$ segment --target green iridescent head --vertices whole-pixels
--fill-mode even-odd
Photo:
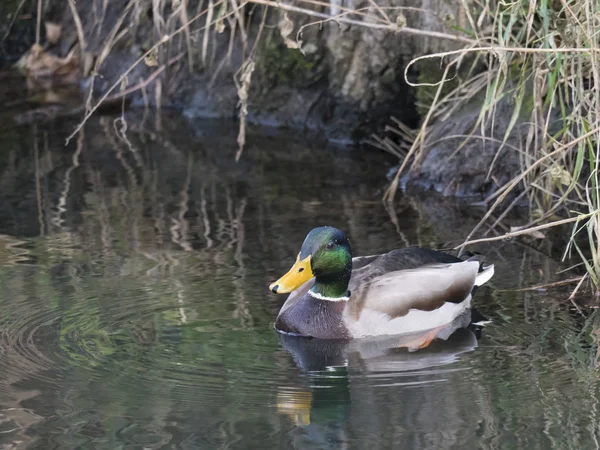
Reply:
[[[290,271],[269,287],[275,293],[289,293],[296,289],[311,278],[315,277],[315,284],[311,291],[325,297],[342,297],[348,295],[347,289],[352,269],[352,253],[348,238],[341,230],[327,226],[314,228],[306,237],[297,258],[296,262]]]

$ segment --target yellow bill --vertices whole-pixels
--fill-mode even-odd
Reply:
[[[295,263],[288,272],[275,282],[271,284],[269,288],[273,293],[282,294],[289,293],[293,291],[309,280],[314,277],[310,266],[311,255],[310,255],[300,261],[300,254],[299,254]]]

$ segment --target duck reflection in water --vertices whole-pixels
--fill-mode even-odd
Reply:
[[[296,385],[279,386],[277,394],[277,410],[291,421],[293,428],[289,434],[294,448],[347,448],[350,439],[349,430],[356,428],[349,425],[357,420],[363,422],[367,418],[373,423],[366,432],[375,432],[374,427],[390,426],[410,428],[412,404],[419,396],[414,389],[436,391],[437,395],[426,395],[427,399],[420,402],[419,408],[438,408],[443,412],[445,401],[440,394],[440,383],[448,384],[448,378],[461,371],[455,366],[461,355],[475,350],[482,328],[472,322],[483,319],[475,309],[466,312],[447,325],[438,329],[431,345],[418,351],[413,351],[432,338],[430,332],[349,340],[326,340],[280,334],[280,339],[283,347],[290,355],[300,372]],[[395,396],[404,399],[393,406],[403,412],[400,416],[407,423],[396,423],[382,411],[382,403],[373,397],[387,389]],[[410,445],[415,444],[409,439],[405,444]],[[435,448],[447,448],[441,444]]]

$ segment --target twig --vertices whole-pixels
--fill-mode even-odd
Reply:
[[[529,191],[529,186],[527,186],[511,203],[500,215],[488,229],[484,234],[484,237],[501,222],[512,209]]]
[[[524,288],[516,289],[496,289],[496,291],[501,292],[517,292],[532,291],[560,286],[568,284],[571,284],[576,282],[581,283],[581,280],[587,276],[585,275],[581,276],[575,277],[555,282],[538,285],[533,286]]]
[[[458,246],[454,247],[454,249],[461,249],[466,246],[478,243],[488,242],[502,240],[506,240],[519,235],[529,234],[532,232],[565,224],[580,221],[597,214],[600,213],[600,209],[590,213],[579,215],[580,216],[560,220],[537,226],[507,233],[496,237],[484,238],[467,241]]]
[[[102,102],[106,100],[115,89],[116,89],[135,67],[145,60],[148,55],[149,55],[162,45],[170,41],[175,36],[179,34],[206,13],[205,11],[190,19],[186,25],[179,28],[169,35],[165,35],[161,40],[154,45],[135,61],[119,78],[103,95],[98,101],[85,115],[80,123],[71,134],[66,139],[66,146],[70,141],[83,127],[85,123],[98,108]],[[234,14],[234,10],[225,14],[228,16]],[[219,0],[215,6],[223,2],[225,0]],[[241,3],[240,8],[244,7],[246,3]],[[213,24],[208,23],[204,26],[209,26]]]
[[[239,116],[240,122],[237,141],[238,147],[235,157],[236,163],[240,159],[244,149],[246,141],[246,125],[248,110],[248,96],[252,75],[255,69],[255,58],[258,44],[266,23],[267,15],[269,9],[266,7],[263,12],[261,23],[253,46],[247,59],[243,64],[239,71],[235,74],[234,79],[239,100]]]
[[[83,29],[82,23],[81,22],[80,17],[75,4],[75,0],[68,0],[68,2],[74,21],[76,28],[77,33],[80,46],[81,54],[82,54],[86,47],[85,35]]]
[[[480,221],[468,235],[465,243],[459,247],[461,252],[464,247],[469,241],[469,240],[474,234],[489,217],[496,208],[517,185],[531,172],[545,161],[561,153],[571,147],[575,144],[592,136],[600,131],[600,127],[598,127],[566,144],[560,146],[550,153],[542,157],[536,161],[528,168],[512,180],[510,184],[497,199]]]
[[[376,10],[382,17],[387,23],[392,23],[390,18],[380,7],[374,0],[369,0],[369,4],[373,6]]]
[[[246,2],[242,2],[242,6],[238,6],[237,0],[230,0],[233,6],[233,13],[239,26],[239,30],[242,44],[242,49],[244,56],[246,53],[246,49],[248,41],[248,36],[245,24],[244,15],[239,12],[244,8],[242,8]],[[248,22],[248,27],[250,24]]]
[[[568,299],[573,305],[581,315],[585,316],[579,307],[575,302],[574,299],[576,294],[589,274],[590,273],[586,273],[585,275],[581,277],[581,279],[571,294]]]
[[[126,96],[131,93],[144,88],[166,69],[167,65],[162,65],[149,76],[149,77],[135,85],[118,93],[118,94],[113,95],[106,98],[105,101],[113,101],[118,100]]]
[[[203,68],[207,68],[207,62],[208,46],[210,35],[211,28],[208,24],[205,28],[205,32],[203,38],[201,59]],[[211,23],[214,13],[214,5],[213,0],[209,0],[209,3],[207,11],[207,24]]]
[[[93,97],[95,80],[99,70],[105,59],[109,55],[110,50],[117,41],[124,36],[127,31],[126,29],[119,33],[119,29],[120,29],[131,8],[134,6],[135,0],[130,0],[128,4],[123,11],[117,20],[112,29],[105,38],[105,42],[98,56],[97,56],[90,80],[90,86],[88,96],[86,103],[86,111],[90,111],[92,107],[91,104]]]
[[[188,28],[186,28],[185,33],[185,38],[188,56],[188,68],[191,74],[193,72],[193,56],[191,36]],[[188,24],[188,15],[187,10],[188,4],[188,0],[183,0],[180,9],[181,7],[180,13],[181,21],[184,26]]]
[[[392,25],[372,23],[349,19],[341,18],[337,19],[333,16],[308,9],[268,0],[249,0],[248,3],[254,3],[303,14],[324,19],[329,19],[341,23],[360,26],[366,28],[386,30],[402,33],[457,41],[472,45],[476,45],[477,41],[464,37],[441,32],[429,31],[406,27],[399,27],[394,24]]]
[[[412,59],[406,66],[404,70],[405,81],[409,85],[414,87],[425,86],[436,86],[440,83],[428,84],[430,83],[412,83],[408,78],[408,72],[411,66],[421,60],[436,58],[443,58],[447,56],[458,55],[462,55],[475,52],[490,52],[495,54],[505,52],[511,52],[525,54],[536,54],[540,53],[545,54],[568,53],[600,53],[600,48],[540,48],[518,47],[492,46],[487,46],[483,47],[475,47],[435,53],[425,55]],[[469,40],[469,43],[476,44],[477,41]],[[259,0],[250,0],[254,2]]]
[[[380,10],[384,11],[388,10],[393,11],[406,11],[428,14],[443,22],[445,19],[435,12],[429,9],[409,6],[377,6]],[[369,11],[369,7],[366,7],[354,9],[342,6],[343,5],[336,5],[338,10],[361,16],[377,19],[377,18],[365,13],[361,12],[365,10]],[[332,7],[330,1],[308,0],[298,0],[301,2],[323,7],[328,9]]]
[[[42,6],[42,0],[38,0],[37,7],[36,29],[36,44],[38,45],[40,44],[41,36],[41,26]]]

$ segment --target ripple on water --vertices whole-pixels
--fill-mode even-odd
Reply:
[[[219,305],[227,314],[208,311],[204,316],[200,313],[207,308],[196,299],[181,302],[167,287],[158,283],[150,289],[164,289],[161,295],[150,294],[142,289],[125,288],[119,285],[103,286],[101,291],[89,280],[80,281],[79,292],[68,292],[59,297],[50,292],[16,296],[0,304],[0,366],[7,368],[9,384],[0,386],[8,395],[14,390],[10,385],[16,380],[34,379],[64,389],[64,385],[73,375],[73,371],[86,372],[89,383],[101,383],[101,392],[113,401],[150,391],[168,391],[169,398],[184,402],[194,401],[200,393],[202,398],[218,399],[235,384],[237,393],[247,391],[249,402],[258,390],[265,392],[283,381],[283,376],[272,372],[272,354],[277,345],[276,336],[268,326],[258,333],[252,326],[246,327],[237,319],[231,319],[232,304]]]

